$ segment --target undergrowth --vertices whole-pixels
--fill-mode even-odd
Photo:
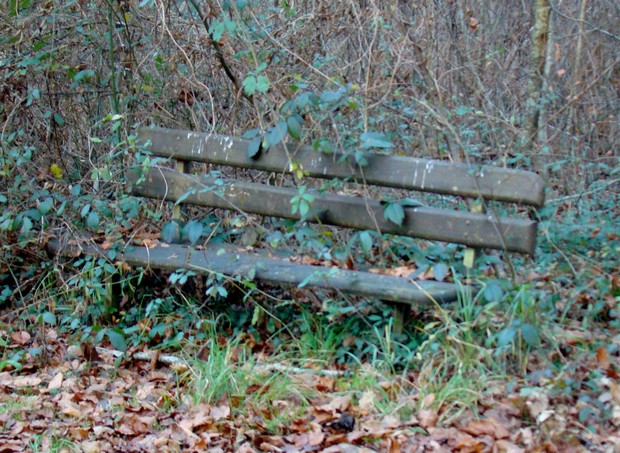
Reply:
[[[590,5],[588,22],[572,20],[579,2],[560,2],[554,11],[557,27],[568,35],[551,44],[544,93],[537,102],[545,122],[534,138],[527,136],[528,87],[523,69],[531,65],[526,54],[533,14],[524,6],[507,4],[492,9],[482,0],[466,4],[457,2],[391,6],[380,2],[308,2],[300,6],[259,2],[208,2],[209,14],[196,10],[192,3],[148,1],[137,2],[61,2],[50,9],[51,2],[11,1],[0,6],[3,29],[0,38],[0,304],[2,308],[0,370],[18,371],[34,359],[45,361],[46,348],[15,345],[10,334],[25,331],[43,338],[54,330],[74,342],[109,347],[126,353],[145,348],[181,354],[192,362],[185,379],[194,402],[217,404],[227,399],[236,410],[267,405],[270,400],[291,400],[305,408],[313,394],[292,372],[254,372],[269,364],[344,373],[335,390],[359,399],[369,392],[373,410],[405,416],[418,407],[441,408],[444,420],[481,405],[501,387],[549,388],[557,395],[579,394],[585,426],[594,415],[609,417],[597,404],[604,372],[595,369],[581,382],[576,374],[593,355],[619,357],[620,281],[618,235],[619,209],[617,97],[618,59],[612,1]],[[168,223],[173,206],[143,203],[125,193],[127,173],[166,163],[152,158],[136,140],[136,128],[148,124],[245,136],[257,146],[299,140],[324,153],[340,148],[363,166],[363,150],[535,169],[549,180],[546,206],[531,215],[541,220],[536,258],[483,253],[471,272],[462,265],[463,252],[457,245],[433,244],[371,232],[345,233],[288,221],[267,221],[264,228],[242,213],[188,211],[185,229]],[[260,286],[247,275],[234,279],[213,273],[203,278],[183,269],[170,274],[127,267],[113,255],[129,239],[151,240],[176,229],[185,236],[267,244],[294,254],[367,266],[414,265],[418,276],[425,272],[475,286],[449,306],[413,307],[404,336],[394,335],[390,308],[376,301],[298,288],[287,290]],[[109,258],[51,259],[44,250],[47,240],[60,236],[78,244],[92,237],[109,252]],[[311,208],[310,182],[300,167],[287,182],[299,188],[291,206],[303,214]],[[589,56],[587,72],[573,52],[586,24],[593,39],[584,43]],[[403,205],[389,191],[385,198],[386,215],[398,220]],[[270,415],[274,432],[287,421],[277,404]],[[438,204],[458,205],[460,201],[438,196]],[[345,33],[339,18],[352,18]]]

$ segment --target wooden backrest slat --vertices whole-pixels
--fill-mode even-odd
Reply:
[[[464,244],[471,247],[491,248],[533,254],[536,240],[536,221],[508,217],[498,219],[491,215],[427,207],[405,208],[405,218],[402,227],[384,219],[382,206],[379,201],[349,196],[314,192],[315,199],[310,205],[314,216],[307,220],[361,230],[378,230],[385,233]],[[130,181],[133,195],[175,201],[183,197],[183,203],[234,210],[282,218],[299,219],[299,214],[292,213],[290,200],[298,193],[297,189],[270,186],[262,184],[235,181],[218,188],[212,179],[189,175],[162,167],[153,167],[139,185],[137,175],[131,172]]]
[[[140,130],[140,140],[150,141],[150,150],[154,155],[182,160],[202,162],[274,172],[291,172],[290,161],[298,162],[308,176],[322,178],[343,178],[375,185],[466,197],[482,197],[488,200],[521,203],[534,206],[542,206],[544,202],[544,180],[534,172],[487,166],[472,166],[441,161],[401,156],[385,155],[368,152],[363,155],[368,163],[362,168],[355,163],[355,158],[339,152],[327,154],[318,152],[311,147],[292,144],[274,146],[252,158],[247,155],[249,140],[212,134],[145,127]]]

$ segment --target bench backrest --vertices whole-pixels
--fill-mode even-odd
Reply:
[[[432,160],[367,152],[363,156],[367,163],[362,167],[357,164],[354,156],[340,152],[322,153],[309,146],[293,144],[278,144],[251,157],[247,153],[250,140],[219,135],[158,128],[141,128],[139,137],[153,155],[175,159],[179,162],[198,162],[282,173],[292,173],[292,161],[308,176],[328,179],[337,178],[366,184],[500,202],[515,203],[537,207],[544,203],[544,180],[533,172],[488,166],[475,166]],[[537,222],[528,218],[500,216],[493,210],[482,213],[424,206],[404,207],[405,218],[401,226],[384,219],[381,201],[339,194],[314,192],[311,221],[363,230],[373,230],[400,235],[463,244],[470,247],[498,249],[533,254],[535,249]],[[234,181],[219,190],[214,190],[214,181],[208,178],[159,167],[151,170],[139,184],[135,175],[130,179],[132,194],[153,198],[211,207],[238,210],[249,213],[299,220],[301,214],[292,212],[290,200],[299,193],[297,189],[248,182]]]

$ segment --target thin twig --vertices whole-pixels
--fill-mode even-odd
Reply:
[[[233,72],[225,57],[221,46],[219,42],[213,38],[213,34],[210,30],[210,25],[206,15],[202,13],[199,5],[196,0],[187,0],[193,7],[200,18],[203,25],[208,35],[210,43],[215,51],[216,57],[227,76],[234,86],[237,93],[241,93],[247,100],[253,103],[253,96],[246,94],[238,79]]]
[[[279,363],[270,363],[268,364],[254,364],[252,367],[253,370],[261,372],[272,372],[274,371],[293,374],[313,374],[332,377],[343,376],[347,373],[341,370],[315,369],[304,368],[286,365]],[[149,352],[136,352],[127,357],[131,359],[141,361],[151,361],[155,360],[160,363],[167,365],[184,366],[189,368],[189,363],[185,360],[173,355],[163,354],[159,354],[155,351]],[[126,355],[122,351],[99,347],[95,347],[98,354],[105,355],[110,355],[116,358]]]
[[[620,178],[617,178],[610,181],[606,181],[602,186],[583,192],[571,195],[555,198],[547,201],[546,204],[552,204],[557,203],[576,198],[578,198],[593,194],[601,191],[612,185],[620,183]]]

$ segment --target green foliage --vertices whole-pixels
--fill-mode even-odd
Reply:
[[[414,207],[423,206],[423,203],[413,199],[409,198],[404,198],[397,201],[388,198],[382,201],[382,204],[384,207],[383,215],[385,219],[397,225],[401,226],[405,218],[405,207]]]
[[[155,1],[123,2],[78,5],[75,1],[55,3],[51,10],[30,0],[11,0],[0,6],[4,26],[0,38],[0,306],[14,308],[14,318],[35,328],[53,328],[122,350],[143,345],[165,348],[212,340],[213,359],[198,375],[222,385],[208,388],[208,400],[242,395],[253,374],[235,362],[237,339],[217,332],[246,333],[258,342],[269,342],[288,361],[315,360],[322,365],[370,363],[386,375],[414,370],[425,393],[435,393],[437,405],[475,405],[490,380],[513,373],[525,378],[537,365],[552,374],[567,371],[544,364],[547,351],[567,351],[552,334],[566,327],[611,332],[620,328],[617,243],[618,197],[617,121],[613,115],[615,39],[601,32],[586,42],[589,70],[583,73],[572,58],[576,22],[565,23],[568,39],[557,43],[556,65],[572,77],[552,71],[541,103],[548,121],[531,144],[522,140],[527,87],[519,70],[530,65],[527,59],[528,21],[506,21],[508,30],[481,26],[477,30],[440,24],[410,30],[404,40],[402,24],[410,20],[407,5],[377,4],[367,8],[347,2],[293,4],[249,1],[213,2],[202,12],[183,2],[171,2],[164,17]],[[145,203],[125,194],[126,174],[167,163],[155,160],[135,141],[134,128],[145,123],[247,137],[249,158],[259,158],[273,146],[307,144],[321,155],[343,150],[348,163],[365,172],[373,152],[452,159],[548,171],[550,192],[547,206],[535,214],[541,217],[539,249],[535,260],[482,251],[475,270],[463,269],[461,247],[384,235],[375,231],[347,233],[301,222],[266,220],[256,229],[253,218],[188,209],[183,220],[169,222],[171,205]],[[431,269],[437,281],[470,280],[480,290],[463,294],[457,305],[417,310],[404,338],[393,339],[389,310],[372,302],[347,300],[318,292],[282,292],[257,285],[253,268],[232,279],[214,273],[203,278],[182,269],[165,276],[126,270],[115,260],[126,239],[139,241],[159,230],[163,241],[197,244],[238,239],[254,227],[255,242],[289,250],[290,254],[360,267],[411,267],[410,278],[423,277]],[[292,155],[281,167],[293,171],[298,192],[291,200],[291,212],[305,220],[314,215],[315,193],[344,189],[329,182],[310,181]],[[80,245],[89,236],[108,247],[109,257],[50,260],[42,250],[46,239],[64,234]],[[407,213],[422,203],[392,191],[384,195],[383,218],[401,226]],[[10,349],[1,336],[0,369],[19,368],[30,350]],[[513,5],[500,11],[474,11],[482,22],[511,18],[514,10],[529,18],[529,10]],[[440,1],[418,4],[415,18],[447,17]],[[604,31],[612,19],[599,4],[591,8],[589,22]],[[289,384],[284,380],[267,384],[246,400],[265,403],[270,393]],[[436,46],[402,46],[402,42],[450,42],[438,54]],[[568,4],[558,6],[557,22],[574,16]],[[584,391],[574,380],[557,392]],[[220,191],[224,183],[216,182],[198,191]],[[449,197],[435,197],[437,204],[455,205]],[[344,30],[338,19],[356,17]],[[246,364],[253,365],[248,351],[243,351]],[[498,84],[497,67],[506,73]],[[591,416],[585,412],[579,416],[586,424]],[[457,1],[454,10],[466,17]]]
[[[385,134],[374,132],[365,132],[360,135],[361,148],[369,148],[388,149],[393,147],[391,141],[387,138]]]
[[[224,33],[227,32],[233,37],[238,24],[234,21],[227,18],[220,19],[218,18],[212,22],[210,27],[209,32],[213,40],[217,42],[220,42]],[[248,94],[254,94],[253,93]]]
[[[161,238],[164,242],[169,243],[179,243],[181,238],[181,226],[179,221],[175,220],[171,220],[165,224],[161,232]]]
[[[397,225],[402,225],[405,217],[405,213],[402,205],[397,202],[386,202],[383,215],[386,220],[388,220]]]
[[[299,187],[299,193],[292,198],[290,202],[292,206],[291,209],[292,214],[300,213],[302,220],[311,213],[311,203],[315,200],[315,196],[307,192],[307,186],[303,185]]]

